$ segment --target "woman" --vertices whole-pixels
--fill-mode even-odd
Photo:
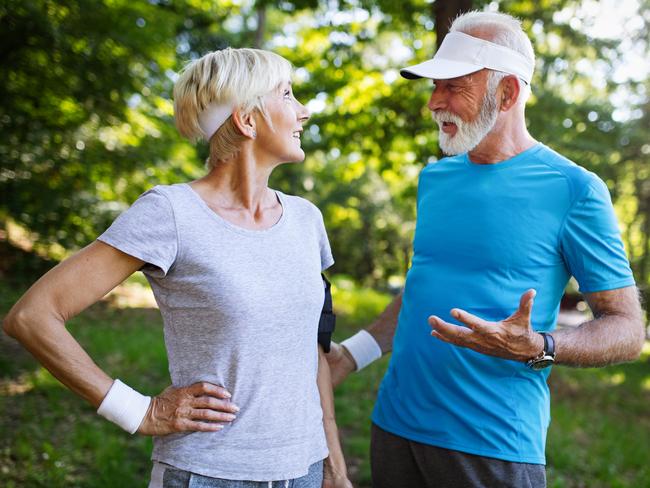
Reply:
[[[317,350],[316,335],[324,294],[320,273],[333,263],[320,211],[306,200],[269,189],[267,181],[273,169],[283,163],[305,159],[299,139],[309,112],[292,96],[290,63],[276,54],[255,49],[228,49],[208,54],[187,66],[174,87],[175,121],[181,134],[191,139],[206,138],[210,143],[209,174],[188,184],[158,186],[145,193],[94,242],[46,274],[15,305],[4,322],[5,331],[17,339],[65,385],[98,408],[97,412],[131,432],[155,436],[151,487],[202,486],[290,486],[298,487],[349,486],[334,421],[332,395],[327,364]],[[142,270],[150,282],[163,317],[172,386],[151,399],[103,373],[67,331],[64,322],[92,304],[137,270]]]

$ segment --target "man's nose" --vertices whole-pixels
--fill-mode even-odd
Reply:
[[[444,109],[446,105],[445,99],[438,90],[434,88],[427,104],[428,109],[433,112],[440,109]]]

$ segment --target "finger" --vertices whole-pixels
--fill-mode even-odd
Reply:
[[[475,333],[471,330],[454,324],[448,323],[436,316],[430,316],[428,320],[430,325],[434,329],[431,334],[431,335],[440,339],[446,342],[449,342],[454,344],[465,345],[471,341],[468,341],[468,337]]]
[[[210,409],[193,409],[190,414],[190,419],[195,420],[215,422],[231,422],[236,419],[235,415],[231,413],[221,412]]]
[[[459,321],[463,323],[473,330],[480,333],[487,332],[490,324],[486,321],[477,316],[474,315],[461,309],[453,308],[450,313],[453,317]]]
[[[232,395],[223,387],[215,384],[203,381],[203,382],[194,383],[188,387],[188,391],[195,396],[201,396],[208,395],[213,396],[219,398],[231,398]]]
[[[231,402],[226,400],[218,399],[208,396],[202,396],[200,397],[195,397],[192,403],[192,407],[197,408],[211,409],[212,410],[226,412],[237,413],[240,409],[238,406]]]
[[[225,428],[223,424],[208,422],[195,421],[191,420],[186,420],[180,424],[180,428],[176,431],[188,431],[211,432],[219,431]]]

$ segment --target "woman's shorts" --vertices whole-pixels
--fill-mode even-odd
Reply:
[[[165,464],[154,462],[149,488],[321,488],[323,476],[323,461],[318,461],[310,466],[307,474],[299,478],[275,481],[262,481],[230,480],[218,478],[213,478],[177,469]]]

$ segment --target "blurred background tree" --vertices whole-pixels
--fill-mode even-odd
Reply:
[[[216,48],[254,46],[274,50],[294,62],[296,94],[313,111],[303,139],[307,162],[276,170],[272,184],[281,190],[305,196],[322,208],[337,262],[336,271],[372,286],[399,285],[410,261],[417,175],[423,166],[438,159],[437,130],[425,107],[431,86],[426,81],[406,82],[397,74],[400,67],[430,58],[455,12],[472,8],[505,11],[521,18],[539,56],[528,113],[532,135],[603,178],[611,190],[621,222],[624,240],[639,284],[645,289],[650,279],[650,205],[647,66],[642,67],[647,53],[648,1],[624,2],[630,12],[616,37],[599,36],[596,25],[599,3],[590,0],[480,1],[297,0],[293,1],[121,0],[5,0],[0,3],[0,162],[0,230],[5,237],[16,229],[26,230],[42,251],[58,258],[89,242],[143,191],[154,184],[180,182],[202,175],[206,145],[195,147],[180,139],[173,126],[171,90],[178,71],[188,61]]]
[[[650,0],[405,0],[286,0],[0,0],[0,313],[9,309],[37,272],[91,241],[144,190],[156,184],[185,181],[203,175],[207,148],[182,141],[173,125],[171,90],[180,68],[208,51],[228,47],[254,46],[274,50],[291,60],[295,67],[295,93],[313,112],[302,139],[307,161],[274,171],[272,186],[311,199],[323,212],[337,262],[335,285],[339,340],[370,321],[386,304],[390,296],[358,285],[379,289],[400,286],[410,261],[417,177],[423,166],[438,159],[437,129],[425,107],[432,85],[426,81],[409,82],[400,78],[398,68],[430,58],[456,13],[468,9],[500,10],[520,17],[537,51],[537,68],[527,114],[532,136],[600,175],[610,188],[636,279],[648,298],[650,275],[650,111],[648,71]],[[0,486],[112,487],[119,478],[124,486],[140,486],[148,477],[151,439],[127,436],[73,396],[14,343],[0,333]],[[559,368],[551,378],[554,420],[549,433],[549,480],[553,487],[647,486],[650,478],[648,422],[649,368],[647,349],[640,362],[600,369]],[[159,313],[150,310],[122,309],[114,296],[111,307],[98,304],[66,324],[105,371],[152,394],[169,383]],[[386,363],[386,358],[346,381],[337,392],[337,413],[350,473],[356,487],[370,486],[368,453],[369,415]]]

